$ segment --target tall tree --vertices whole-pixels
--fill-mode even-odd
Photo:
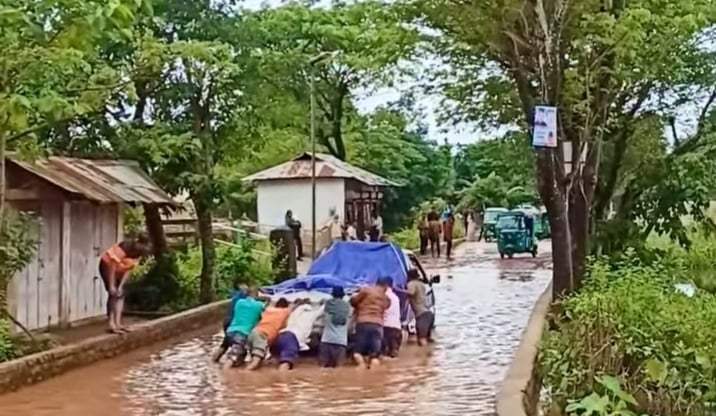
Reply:
[[[584,273],[591,233],[592,209],[604,144],[614,139],[622,119],[629,121],[638,114],[643,103],[642,94],[652,94],[651,85],[666,90],[694,71],[693,57],[703,54],[696,41],[699,35],[714,22],[714,7],[710,0],[667,2],[648,0],[623,1],[511,0],[497,2],[440,0],[417,0],[423,22],[440,31],[437,51],[462,71],[458,75],[469,81],[466,85],[486,85],[477,91],[466,91],[465,96],[471,99],[477,94],[492,96],[509,84],[511,93],[502,100],[493,99],[486,102],[505,104],[508,111],[486,111],[474,117],[494,120],[497,115],[512,114],[516,106],[522,115],[517,121],[527,132],[531,127],[535,105],[552,105],[558,108],[559,148],[536,148],[538,190],[549,214],[552,231],[555,294],[559,296],[578,287]],[[567,158],[577,162],[571,171],[565,171],[564,162]],[[571,142],[571,155],[565,155],[564,142]]]
[[[241,39],[249,39],[261,61],[261,70],[268,88],[282,92],[289,91],[306,109],[309,101],[310,79],[314,74],[318,109],[317,138],[332,154],[341,159],[346,159],[346,146],[344,136],[345,122],[352,109],[351,99],[359,88],[374,88],[392,80],[401,60],[410,58],[413,54],[419,37],[418,31],[401,23],[401,17],[396,7],[377,1],[368,1],[348,4],[338,3],[329,8],[321,8],[298,2],[248,15],[241,26],[245,34]],[[316,57],[332,52],[330,58],[317,61]],[[304,126],[309,126],[306,117]]]

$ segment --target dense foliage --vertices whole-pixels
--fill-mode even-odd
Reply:
[[[675,284],[689,282],[691,275],[690,257],[673,256],[646,265],[632,254],[617,262],[596,261],[591,266],[588,279],[580,293],[564,300],[551,330],[547,333],[540,354],[540,362],[552,414],[580,414],[609,415],[618,414],[703,415],[713,410],[716,403],[716,355],[713,346],[716,342],[716,332],[710,322],[716,322],[716,297],[710,293],[698,290],[692,298],[675,289]],[[615,407],[620,403],[635,413],[617,413]],[[618,387],[621,394],[613,394]]]

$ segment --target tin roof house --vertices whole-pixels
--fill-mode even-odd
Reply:
[[[330,213],[335,213],[346,223],[355,223],[359,234],[370,225],[370,214],[374,211],[379,211],[385,188],[400,185],[387,179],[345,162],[333,156],[325,154],[316,154],[316,220],[318,229],[330,220]],[[310,230],[312,217],[311,153],[304,153],[294,159],[246,177],[244,181],[257,183],[257,205],[259,228],[262,233],[266,233],[272,229],[284,225],[286,211],[291,209],[296,218],[301,221],[304,230]]]
[[[8,306],[11,313],[28,329],[41,329],[75,322],[104,315],[106,310],[106,293],[98,273],[99,258],[103,251],[123,238],[123,225],[122,208],[124,204],[155,204],[174,207],[175,202],[144,173],[136,162],[121,160],[95,160],[55,157],[28,162],[11,156],[7,159],[7,200],[15,209],[32,213],[39,219],[37,254],[30,264],[13,278],[8,288]]]

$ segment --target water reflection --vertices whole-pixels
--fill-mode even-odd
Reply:
[[[429,349],[420,349],[412,345],[403,350],[399,359],[388,363],[380,369],[362,372],[350,367],[323,371],[310,362],[302,362],[292,373],[284,374],[268,367],[256,373],[220,368],[210,363],[210,352],[221,341],[218,334],[189,335],[184,341],[134,353],[72,372],[44,383],[0,397],[0,415],[133,415],[305,415],[490,415],[494,414],[494,398],[535,301],[548,283],[550,272],[543,270],[513,272],[496,268],[476,267],[477,252],[457,262],[434,261],[427,265],[430,272],[452,277],[435,286],[438,307],[436,317],[438,342]]]

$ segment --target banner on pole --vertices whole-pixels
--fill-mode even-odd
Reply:
[[[557,108],[550,106],[536,106],[534,116],[533,139],[533,147],[548,147],[553,148],[557,147]]]

